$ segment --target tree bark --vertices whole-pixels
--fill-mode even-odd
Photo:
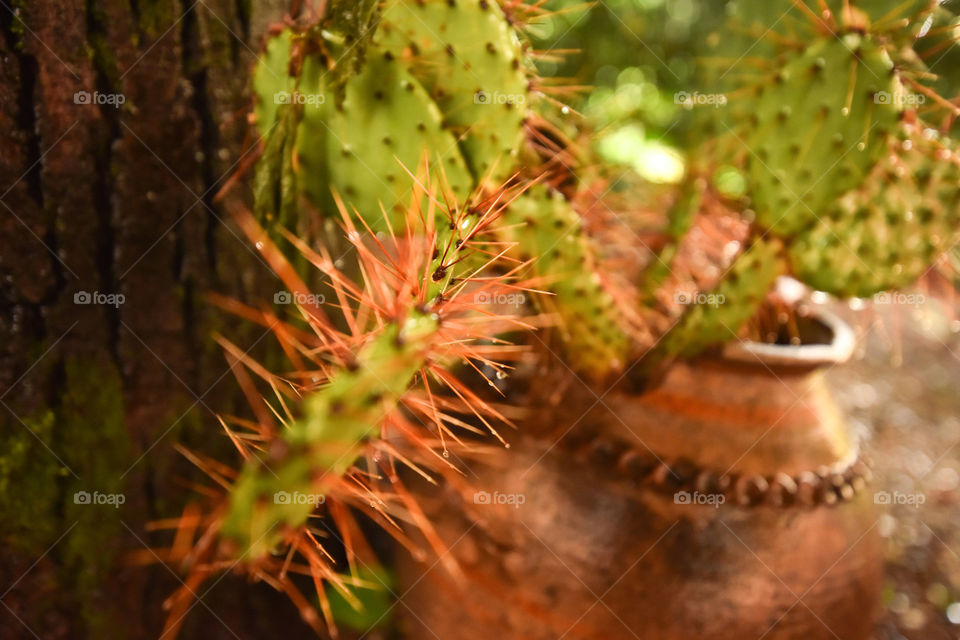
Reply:
[[[264,280],[262,264],[214,202],[216,192],[257,146],[246,119],[250,103],[247,81],[268,22],[282,17],[281,3],[243,0],[88,0],[84,2],[1,0],[0,8],[0,524],[0,635],[6,638],[155,638],[162,627],[162,602],[179,584],[175,573],[162,566],[131,567],[127,554],[165,542],[147,523],[176,514],[192,492],[181,479],[198,477],[171,445],[220,438],[212,416],[235,403],[228,366],[209,336],[223,320],[201,298],[208,290],[245,298]],[[298,624],[293,606],[229,577],[216,584],[193,611],[182,637],[227,638],[274,637],[280,628]],[[98,496],[123,495],[123,505],[95,504]],[[88,505],[77,491],[95,496]]]

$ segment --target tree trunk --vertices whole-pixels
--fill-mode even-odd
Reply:
[[[49,0],[3,0],[0,15],[0,433],[0,634],[5,638],[156,638],[162,626],[162,601],[179,583],[175,573],[160,565],[136,567],[127,562],[130,553],[163,543],[163,535],[149,532],[148,522],[175,515],[192,492],[182,479],[198,477],[171,445],[220,439],[212,412],[227,410],[234,394],[229,367],[209,336],[220,319],[201,298],[208,290],[246,298],[266,270],[212,199],[256,145],[246,119],[250,98],[246,83],[268,21],[281,18],[280,2],[152,0],[65,2]],[[218,583],[191,613],[183,637],[226,638],[275,637],[279,628],[298,623],[294,607],[229,577]],[[255,331],[242,343],[253,344],[261,335]]]

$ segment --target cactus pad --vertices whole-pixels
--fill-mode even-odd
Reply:
[[[531,269],[544,281],[540,287],[554,294],[538,296],[538,303],[545,312],[556,314],[567,360],[573,368],[596,379],[622,368],[631,348],[631,340],[624,330],[623,318],[612,295],[604,286],[596,271],[588,240],[583,233],[580,216],[561,195],[542,186],[536,186],[517,198],[503,214],[504,240],[517,243],[516,256],[524,260],[536,257]]]
[[[323,476],[328,473],[331,482],[344,475],[362,452],[366,441],[379,435],[382,419],[393,410],[422,366],[439,326],[437,316],[414,311],[405,323],[390,325],[358,353],[356,367],[344,370],[332,378],[323,389],[305,398],[302,419],[293,423],[284,435],[288,451],[278,459],[254,460],[246,467],[235,485],[228,514],[223,527],[224,534],[239,543],[255,557],[268,553],[282,540],[284,529],[278,523],[294,528],[303,525],[316,506],[316,501],[277,501],[275,492],[315,494],[324,487]]]
[[[751,151],[748,166],[753,203],[759,224],[777,233],[787,234],[806,226],[839,195],[859,185],[878,160],[886,144],[886,137],[897,125],[901,110],[903,92],[889,56],[869,38],[848,33],[842,40],[833,37],[820,39],[785,65],[771,82],[758,85],[755,108],[756,122],[747,144]]]
[[[523,52],[517,36],[497,3],[484,0],[428,0],[416,2],[409,0],[391,0],[386,4],[377,37],[382,46],[398,57],[424,86],[443,113],[444,124],[460,140],[462,152],[478,180],[496,163],[495,178],[504,178],[513,169],[523,132],[523,122],[528,100],[528,81],[523,64]]]
[[[822,217],[805,232],[797,235],[789,250],[791,265],[797,276],[811,286],[841,296],[871,296],[881,291],[908,286],[921,276],[935,259],[960,239],[960,157],[944,148],[941,142],[922,135],[915,135],[898,144],[861,188],[844,195],[823,213]]]
[[[261,130],[269,130],[276,115],[273,94],[284,91],[286,96],[300,95],[302,113],[297,135],[299,184],[314,204],[328,211],[332,209],[331,191],[339,193],[350,208],[355,208],[373,229],[382,229],[384,225],[381,205],[389,212],[396,208],[406,208],[414,181],[404,168],[414,173],[425,157],[437,173],[441,172],[454,200],[464,200],[472,188],[473,182],[452,133],[443,129],[441,114],[424,89],[391,54],[371,46],[361,72],[346,82],[342,104],[337,107],[323,68],[315,56],[304,58],[299,79],[286,78],[290,54],[290,31],[270,41],[254,82],[260,99],[257,112]]]
[[[702,296],[703,300],[690,299],[695,303],[667,334],[657,348],[654,361],[664,357],[691,357],[711,346],[733,340],[740,329],[758,310],[777,277],[785,271],[781,255],[782,245],[779,240],[758,239],[737,257],[727,273],[713,292]]]

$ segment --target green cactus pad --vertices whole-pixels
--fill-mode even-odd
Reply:
[[[288,450],[276,458],[255,459],[246,466],[233,488],[229,510],[223,524],[223,533],[256,558],[270,552],[281,542],[285,530],[303,525],[317,505],[317,500],[296,500],[295,492],[308,496],[316,494],[321,476],[342,477],[362,453],[366,441],[379,435],[379,426],[386,414],[393,410],[421,368],[439,326],[439,319],[430,313],[413,312],[401,326],[394,323],[359,351],[355,367],[345,369],[331,379],[328,385],[305,399],[302,418],[292,424],[282,435]],[[278,499],[278,491],[292,497],[287,501]]]
[[[514,169],[518,148],[522,139],[524,114],[529,101],[528,84],[520,42],[498,3],[485,0],[419,0],[389,0],[383,10],[382,21],[377,37],[382,46],[398,56],[416,78],[422,83],[443,113],[444,124],[460,141],[462,151],[476,178],[480,180],[496,162],[494,180],[506,177]]]
[[[624,330],[622,317],[612,296],[604,287],[596,271],[588,240],[583,233],[580,217],[563,196],[542,186],[536,186],[517,198],[504,213],[502,221],[504,241],[518,243],[514,254],[523,261],[536,256],[531,270],[545,281],[539,288],[549,290],[553,296],[539,295],[536,300],[544,312],[556,314],[567,361],[574,369],[594,379],[599,379],[623,367],[631,346],[631,340]]]
[[[897,144],[898,149],[887,157],[860,189],[849,192],[824,211],[822,217],[805,232],[797,235],[789,250],[791,266],[797,277],[813,287],[843,297],[869,297],[881,291],[909,286],[925,272],[938,256],[960,240],[960,158],[944,149],[940,142],[921,136]]]
[[[859,185],[878,160],[886,144],[887,135],[896,127],[900,116],[903,92],[889,56],[869,38],[849,34],[841,40],[831,36],[820,39],[788,63],[767,83],[758,85],[755,107],[756,122],[746,143],[750,150],[748,169],[752,202],[760,225],[777,233],[788,234],[805,227],[838,196]]]
[[[292,101],[300,101],[301,121],[297,132],[298,182],[310,200],[326,212],[333,210],[332,192],[340,193],[348,207],[355,208],[375,231],[385,228],[381,205],[387,211],[407,209],[414,181],[407,172],[415,173],[425,157],[430,163],[435,176],[443,175],[451,198],[459,202],[467,197],[474,184],[452,133],[443,128],[441,114],[424,89],[391,54],[375,47],[368,48],[366,61],[361,72],[346,81],[342,105],[336,105],[324,70],[315,56],[305,56],[299,78],[285,78],[289,64],[291,33],[285,32],[271,41],[256,73],[254,82],[258,96],[257,116],[262,130],[272,128],[276,114],[275,95],[281,92]]]
[[[757,311],[779,275],[784,274],[785,268],[781,254],[782,243],[775,239],[756,239],[749,248],[739,255],[714,291],[691,299],[694,304],[690,308],[666,335],[656,349],[653,360],[658,361],[665,357],[691,357],[714,345],[728,342],[735,338],[740,329]]]

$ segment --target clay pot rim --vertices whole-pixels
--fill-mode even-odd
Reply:
[[[751,364],[803,367],[842,364],[850,359],[856,346],[855,334],[850,326],[836,315],[823,308],[817,307],[797,310],[799,314],[822,325],[831,335],[829,343],[814,343],[797,345],[768,343],[752,341],[738,341],[726,344],[723,349],[723,357],[727,360]]]

